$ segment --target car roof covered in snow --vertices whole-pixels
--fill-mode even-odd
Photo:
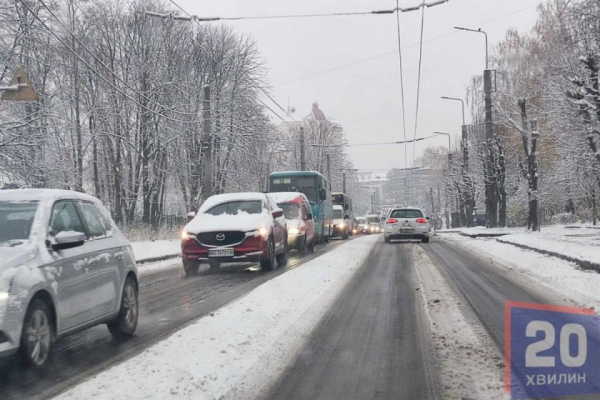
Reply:
[[[278,203],[299,202],[303,200],[308,202],[307,197],[303,193],[297,192],[272,192],[267,194],[274,199]]]
[[[238,201],[265,201],[267,196],[263,193],[257,192],[244,192],[242,193],[231,193],[216,195],[211,196],[204,202],[199,211],[201,213],[205,212],[210,209],[217,205],[229,202]]]
[[[78,199],[100,203],[100,200],[90,195],[74,191],[54,189],[7,189],[5,190],[0,190],[0,201],[50,201],[62,199]]]
[[[343,211],[343,207],[340,205],[333,205],[333,210],[339,210]]]

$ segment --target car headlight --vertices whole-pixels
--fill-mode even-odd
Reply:
[[[293,235],[299,235],[301,233],[300,229],[296,228],[289,228],[288,230],[288,234]]]
[[[342,229],[346,227],[346,224],[344,223],[340,223],[339,226],[340,229]]]
[[[182,231],[181,236],[182,240],[186,240],[197,237],[196,236],[196,235],[185,231]]]

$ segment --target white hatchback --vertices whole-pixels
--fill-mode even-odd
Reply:
[[[424,243],[428,243],[431,228],[429,220],[421,209],[409,207],[411,208],[400,208],[391,210],[385,222],[384,234],[386,243],[390,243],[393,239],[400,240],[419,239]]]

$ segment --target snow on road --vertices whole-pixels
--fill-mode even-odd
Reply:
[[[440,380],[443,394],[440,398],[449,399],[502,399],[504,389],[502,356],[485,330],[481,325],[474,326],[469,324],[461,312],[460,301],[457,296],[428,257],[422,248],[414,247],[415,266],[419,282],[418,294],[420,293],[426,306],[425,311],[429,319],[431,334],[431,338],[439,365]]]
[[[584,270],[580,269],[573,263],[545,255],[529,250],[524,250],[509,244],[500,243],[492,239],[467,239],[463,237],[455,236],[447,238],[456,241],[498,263],[499,267],[511,269],[516,275],[521,274],[533,279],[565,300],[570,300],[575,305],[587,308],[594,308],[600,312],[600,274],[593,271]]]
[[[275,381],[288,362],[292,360],[316,324],[352,276],[364,262],[375,242],[382,239],[378,235],[359,238],[263,284],[241,299],[177,332],[138,355],[106,371],[60,395],[55,399],[114,399],[116,394],[126,394],[127,399],[215,399],[254,398],[267,389],[269,384]]]

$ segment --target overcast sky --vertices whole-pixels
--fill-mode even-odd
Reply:
[[[251,35],[255,39],[268,68],[268,78],[273,88],[273,98],[286,109],[288,103],[297,109],[294,118],[299,119],[309,113],[313,102],[318,102],[324,113],[342,124],[350,144],[403,140],[401,97],[395,14],[301,19],[255,20],[224,22],[239,32]],[[421,95],[417,137],[429,136],[434,131],[454,131],[453,141],[458,140],[461,121],[460,103],[443,100],[439,96],[465,97],[466,87],[471,77],[482,72],[485,66],[485,43],[483,34],[454,31],[453,26],[480,28],[488,32],[491,47],[503,38],[506,31],[511,28],[528,33],[535,24],[539,0],[451,0],[444,4],[426,9],[421,84]],[[304,0],[300,1],[278,0],[175,0],[178,4],[193,14],[200,16],[238,17],[245,16],[370,11],[395,7],[395,0]],[[401,14],[407,136],[414,136],[421,11]],[[356,168],[378,170],[404,166],[404,151],[402,145],[371,147],[349,147],[348,152]],[[447,145],[447,137],[441,137],[417,143],[416,156],[425,148],[432,145]],[[421,0],[400,0],[401,8],[417,4]],[[412,161],[412,147],[409,148],[409,165]]]

